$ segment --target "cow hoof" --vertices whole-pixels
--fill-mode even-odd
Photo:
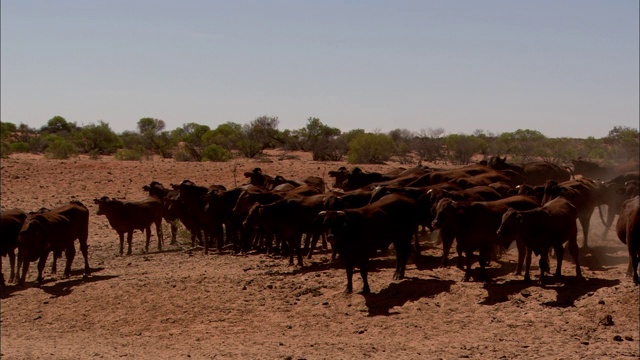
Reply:
[[[344,294],[350,294],[352,293],[352,289],[350,289],[348,288],[344,290]]]
[[[369,288],[366,288],[362,290],[360,294],[367,295],[365,294],[370,294],[371,292]]]

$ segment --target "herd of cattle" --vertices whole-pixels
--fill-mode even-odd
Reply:
[[[346,267],[347,291],[351,293],[353,269],[359,268],[363,283],[363,294],[370,291],[367,279],[370,257],[394,245],[396,264],[394,279],[403,279],[409,256],[420,256],[419,231],[438,231],[443,249],[441,266],[446,266],[452,245],[456,242],[457,266],[464,270],[464,281],[470,280],[474,252],[478,253],[479,271],[477,279],[486,279],[485,268],[500,249],[506,249],[515,241],[518,253],[516,274],[521,275],[524,264],[524,279],[529,282],[532,253],[539,256],[540,282],[549,271],[549,251],[554,249],[557,260],[555,276],[560,276],[565,243],[575,263],[577,277],[581,278],[577,239],[577,221],[582,226],[584,249],[588,247],[589,223],[596,206],[605,227],[604,239],[617,216],[616,231],[620,240],[627,245],[629,254],[629,274],[638,285],[638,260],[640,256],[640,208],[638,164],[605,167],[582,160],[573,160],[573,168],[564,168],[548,162],[532,162],[519,165],[507,163],[506,158],[492,157],[488,161],[448,170],[441,170],[419,167],[399,169],[383,174],[342,167],[328,175],[336,180],[329,190],[322,178],[311,176],[299,182],[265,174],[258,168],[246,173],[249,183],[232,189],[219,185],[204,187],[187,180],[167,188],[155,181],[141,187],[149,196],[141,201],[125,201],[104,197],[93,199],[98,208],[97,215],[104,215],[119,237],[121,256],[124,251],[124,237],[127,236],[127,254],[131,254],[132,237],[135,230],[145,231],[147,252],[151,236],[151,226],[155,225],[160,251],[163,243],[162,220],[170,224],[172,244],[176,242],[178,223],[182,224],[191,234],[192,246],[201,245],[206,254],[213,245],[219,251],[228,246],[235,252],[259,251],[288,254],[290,263],[303,266],[303,255],[310,259],[319,239],[325,248],[331,243],[333,261],[338,255]],[[7,254],[11,267],[10,281],[24,284],[30,262],[38,261],[38,285],[43,279],[43,270],[49,254],[53,253],[52,273],[56,271],[56,260],[66,254],[65,278],[69,276],[75,252],[75,241],[79,240],[85,266],[85,277],[91,273],[88,258],[89,209],[81,202],[72,201],[60,207],[27,213],[19,209],[1,211],[0,261]],[[602,213],[603,206],[608,210],[606,220]]]

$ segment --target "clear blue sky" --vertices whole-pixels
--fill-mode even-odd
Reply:
[[[527,129],[537,130],[549,137],[604,137],[615,125],[639,128],[639,1],[635,0],[474,1],[470,0],[367,1],[299,0],[229,1],[97,0],[1,0],[1,120],[39,128],[56,114],[80,125],[105,121],[117,132],[135,130],[138,119],[151,116],[165,121],[169,131],[191,121],[213,127],[228,121],[245,124],[262,115],[279,117],[279,130],[304,128],[309,117],[318,117],[325,124],[345,131],[357,128],[384,132],[399,128],[412,130],[443,128],[448,133],[472,133],[477,128],[496,133]]]

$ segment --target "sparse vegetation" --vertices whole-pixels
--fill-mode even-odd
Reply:
[[[638,129],[615,125],[605,138],[548,138],[537,130],[525,129],[497,134],[478,129],[471,134],[446,134],[445,128],[425,129],[415,132],[399,128],[386,133],[369,133],[362,129],[355,129],[345,132],[322,123],[319,118],[309,117],[304,128],[279,131],[279,118],[265,115],[243,125],[233,122],[226,122],[214,128],[193,122],[187,123],[171,131],[166,130],[164,120],[146,117],[136,123],[137,131],[127,131],[117,134],[103,121],[82,126],[56,115],[38,130],[23,124],[1,123],[2,146],[1,157],[20,152],[46,153],[49,158],[66,158],[79,154],[86,154],[93,158],[103,155],[114,155],[119,160],[139,160],[155,155],[182,161],[229,161],[234,153],[247,158],[258,158],[265,149],[280,148],[285,151],[311,151],[314,161],[339,161],[347,157],[347,162],[379,164],[392,159],[404,164],[427,162],[451,161],[457,164],[468,164],[474,154],[506,156],[514,162],[525,162],[538,159],[565,165],[570,164],[570,160],[579,157],[603,163],[637,162],[640,157],[640,133]]]

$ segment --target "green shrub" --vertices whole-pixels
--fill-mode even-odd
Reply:
[[[394,152],[394,142],[390,137],[384,134],[365,133],[356,136],[349,144],[349,150],[347,158],[349,163],[364,164],[362,163],[376,164],[380,164],[390,159]]]
[[[50,142],[45,153],[47,158],[56,159],[67,159],[72,156],[77,154],[77,149],[74,144],[66,140],[58,138]]]
[[[143,156],[143,152],[141,150],[137,149],[118,149],[114,155],[115,159],[122,161],[138,161],[142,160]]]
[[[11,153],[11,148],[9,144],[9,143],[3,141],[1,144],[0,155],[1,158],[7,158]]]
[[[206,147],[203,153],[203,160],[209,161],[220,162],[226,162],[232,158],[231,153],[226,149],[221,146],[213,144]]]
[[[30,151],[30,147],[28,143],[22,142],[18,142],[10,144],[10,148],[11,152],[18,153],[27,153]]]

